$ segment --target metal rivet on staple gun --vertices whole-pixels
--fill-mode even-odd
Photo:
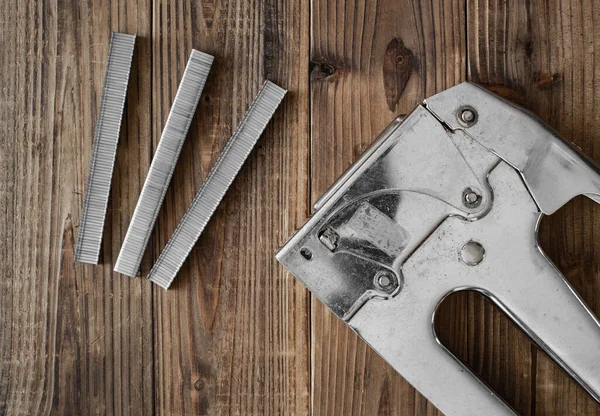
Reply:
[[[477,113],[475,109],[469,106],[465,106],[460,108],[458,112],[458,116],[459,120],[463,125],[468,126],[474,125],[477,121]]]
[[[482,198],[480,194],[479,194],[471,188],[469,187],[470,188],[466,188],[463,192],[463,201],[465,206],[469,208],[475,208],[479,206],[481,202]]]
[[[377,287],[384,291],[390,291],[395,288],[395,284],[396,280],[394,274],[386,270],[377,273],[374,280]]]

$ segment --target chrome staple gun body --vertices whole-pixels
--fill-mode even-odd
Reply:
[[[277,259],[309,287],[332,311],[366,340],[375,350],[446,415],[511,415],[512,410],[438,342],[432,325],[439,302],[452,292],[466,289],[479,291],[491,299],[594,398],[600,402],[600,323],[538,246],[537,231],[542,214],[550,214],[580,193],[600,202],[600,171],[532,114],[471,83],[464,83],[433,96],[403,120],[395,120],[361,158],[317,201],[315,214],[278,253]]]

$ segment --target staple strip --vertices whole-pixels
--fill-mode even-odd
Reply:
[[[175,98],[138,201],[115,266],[115,271],[132,277],[137,274],[144,252],[149,240],[158,214],[166,193],[179,156],[207,78],[214,58],[210,55],[196,50],[192,50]]]
[[[187,211],[149,274],[149,279],[163,288],[168,289],[226,192],[285,95],[286,91],[273,83],[266,81],[252,104],[226,146],[193,200],[190,207]]]
[[[108,60],[103,84],[98,117],[95,129],[92,152],[85,191],[84,201],[75,253],[75,261],[86,263],[97,264],[102,240],[102,236],[120,129],[127,90],[132,59],[136,36],[114,32],[111,37]]]

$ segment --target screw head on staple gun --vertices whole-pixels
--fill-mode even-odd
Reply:
[[[366,340],[374,349],[445,414],[478,415],[504,415],[515,413],[440,345],[432,325],[437,306],[450,292],[467,289],[479,290],[504,310],[521,328],[593,397],[600,401],[600,324],[537,245],[537,227],[543,213],[551,213],[580,192],[600,201],[598,169],[531,114],[472,84],[465,83],[433,96],[404,119],[394,121],[355,164],[318,201],[315,213],[278,253],[276,258],[307,286],[326,305]]]

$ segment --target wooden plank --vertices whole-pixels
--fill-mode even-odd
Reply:
[[[391,0],[377,1],[313,0],[311,57],[312,173],[312,198],[313,202],[350,166],[382,130],[398,115],[409,112],[426,97],[463,81],[466,76],[466,21],[464,2],[457,0],[434,2],[399,2]],[[346,326],[313,297],[312,301],[313,383],[314,415],[440,414]],[[446,334],[458,334],[458,337],[446,336],[451,342],[459,343],[461,332],[454,326],[466,328],[465,321],[448,319],[449,314],[441,313]],[[449,310],[464,311],[467,298],[459,297],[447,304]]]
[[[309,413],[309,299],[307,291],[275,261],[274,254],[308,215],[309,190],[308,73],[308,1],[209,1],[187,0],[178,2],[155,0],[154,5],[154,138],[159,137],[191,47],[215,55],[215,61],[158,220],[154,258],[158,255],[265,78],[291,91],[234,182],[169,291],[156,288],[154,292],[154,325],[156,348],[156,412],[162,414],[303,414]]]
[[[127,220],[122,212],[132,209],[139,189],[139,177],[145,173],[150,149],[149,95],[150,71],[149,37],[151,8],[148,0],[125,2],[3,2],[0,66],[2,70],[1,139],[0,199],[3,212],[0,229],[2,238],[0,308],[0,414],[36,414],[151,413],[152,409],[152,340],[151,289],[138,280],[124,279],[112,272],[112,263],[116,258],[120,236],[125,230]],[[73,245],[79,220],[96,116],[112,29],[140,35],[133,68],[122,140],[118,153],[100,266],[84,266],[73,263]]]
[[[600,104],[600,78],[598,50],[600,34],[592,28],[599,15],[590,1],[562,2],[558,1],[522,0],[509,3],[480,0],[468,0],[469,26],[469,65],[470,79],[483,84],[532,110],[559,132],[563,138],[579,146],[598,163],[600,159],[600,113],[596,110]],[[501,313],[480,301],[471,298],[469,308],[474,316],[486,316],[487,322],[474,322],[469,339],[477,345],[483,339],[489,347],[472,349],[469,360],[479,369],[483,370],[504,386],[504,393],[522,414],[565,415],[600,415],[600,407],[545,355],[535,349],[526,338],[512,327]],[[600,209],[589,200],[578,198],[544,221],[540,237],[542,246],[598,316],[600,312],[600,280],[597,254],[600,250],[599,225],[594,219],[600,215]],[[499,329],[492,331],[490,325]]]
[[[311,189],[309,193],[308,46],[308,2],[297,2],[174,2],[154,1],[154,20],[149,0],[115,2],[20,2],[2,4],[0,72],[0,208],[0,283],[0,414],[152,413],[155,402],[159,413],[244,414],[306,414],[309,410],[309,312],[312,318],[313,413],[317,414],[440,414],[314,298],[310,304],[303,286],[276,264],[272,255],[308,214],[309,206],[358,156],[393,116],[410,111],[421,99],[465,79],[466,36],[469,40],[469,77],[532,110],[600,163],[598,52],[599,33],[592,28],[597,15],[591,1],[521,0],[509,3],[467,0],[468,35],[463,2],[415,3],[314,0],[311,83],[313,140]],[[216,55],[218,60],[167,197],[155,240],[141,268],[144,274],[164,244],[264,78],[269,78],[292,91],[226,198],[171,291],[152,290],[147,282],[124,278],[111,271],[186,60],[192,46]],[[600,415],[600,407],[525,338],[505,317],[480,296],[458,294],[442,305],[436,329],[445,344],[524,415]],[[139,34],[105,232],[101,267],[84,266],[71,262],[111,29]],[[597,257],[600,207],[580,197],[542,224],[542,245],[596,313],[600,314],[600,283]]]

